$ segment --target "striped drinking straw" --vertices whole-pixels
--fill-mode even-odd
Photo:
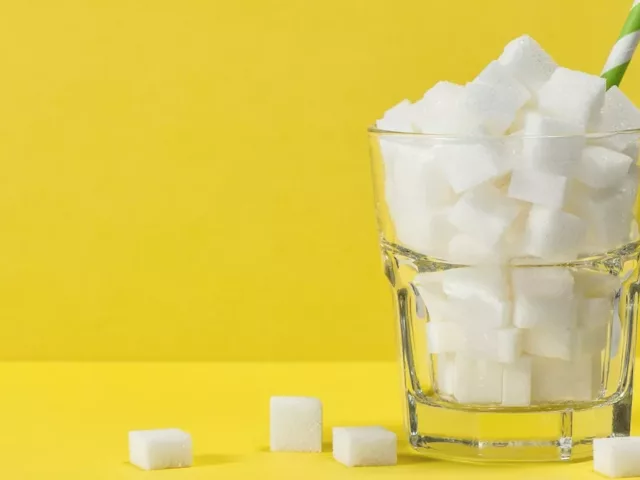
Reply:
[[[640,39],[640,0],[635,0],[617,41],[614,46],[606,62],[601,76],[606,79],[607,85],[607,89],[615,85],[619,85]]]

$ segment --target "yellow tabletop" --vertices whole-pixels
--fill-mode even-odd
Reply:
[[[10,480],[35,479],[75,480],[160,479],[294,479],[298,480],[364,478],[425,479],[474,478],[501,479],[570,479],[602,478],[592,472],[591,462],[571,464],[475,466],[427,460],[412,454],[401,432],[402,416],[398,366],[388,363],[257,364],[250,363],[0,363],[1,388],[0,393],[0,478]],[[307,395],[320,397],[324,404],[325,447],[322,454],[268,453],[268,408],[270,395]],[[330,436],[332,426],[379,424],[395,430],[401,439],[398,467],[346,468],[331,457]],[[132,429],[179,427],[191,433],[194,441],[195,465],[187,469],[144,472],[127,463],[127,432]]]

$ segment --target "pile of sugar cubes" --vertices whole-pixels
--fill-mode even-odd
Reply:
[[[512,258],[529,257],[555,261],[571,261],[584,254],[605,252],[639,238],[632,211],[638,187],[638,136],[633,133],[610,135],[604,133],[640,128],[640,112],[617,86],[606,90],[605,80],[597,76],[557,66],[550,56],[528,35],[509,42],[497,61],[493,61],[472,81],[464,86],[442,81],[426,92],[415,104],[405,100],[389,110],[376,125],[381,130],[435,135],[380,135],[380,147],[385,167],[385,190],[386,202],[398,242],[416,252],[454,263],[498,263]]]
[[[389,110],[376,125],[381,130],[425,135],[380,134],[380,151],[384,165],[386,203],[395,232],[395,242],[442,265],[436,272],[418,274],[412,283],[418,300],[427,309],[426,337],[436,391],[442,396],[461,403],[521,406],[551,402],[595,400],[603,388],[601,356],[609,341],[621,327],[614,315],[614,302],[621,280],[593,269],[565,266],[576,259],[611,251],[639,239],[633,212],[638,188],[638,135],[631,130],[640,127],[640,112],[616,86],[607,90],[604,78],[561,67],[528,35],[510,41],[497,61],[492,61],[473,81],[463,86],[440,81],[414,104],[406,100]]]
[[[321,401],[317,398],[303,397],[273,396],[270,401],[270,451],[275,452],[322,452],[323,411]],[[396,434],[380,426],[366,426],[362,427],[333,427],[333,457],[339,462],[349,467],[360,466],[388,466],[397,464],[397,438]],[[189,467],[193,464],[192,440],[190,434],[178,429],[159,429],[155,430],[142,430],[129,432],[129,455],[130,463],[144,470],[152,470]]]

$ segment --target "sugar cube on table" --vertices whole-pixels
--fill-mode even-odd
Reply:
[[[368,466],[389,466],[397,464],[397,437],[395,433],[378,426],[368,426],[364,427],[333,427],[333,456],[335,460],[349,467]]]
[[[574,295],[574,279],[569,270],[561,267],[525,267],[512,269],[512,290],[514,303],[513,320],[515,326],[525,329],[543,325],[562,326],[566,328],[574,327],[576,320],[577,307]]]
[[[579,165],[576,171],[576,177],[583,183],[590,187],[597,189],[605,188],[614,186],[618,184],[624,179],[630,168],[634,160],[626,155],[600,146],[587,146],[583,151]]]
[[[530,210],[525,230],[523,245],[524,252],[535,257],[558,260],[572,260],[576,258],[585,236],[586,226],[582,219],[572,214],[556,209],[551,209],[535,204]]]
[[[319,399],[308,397],[275,396],[270,399],[270,451],[297,452],[320,452],[322,448],[322,405]]]
[[[449,222],[460,231],[474,237],[487,246],[496,244],[518,216],[523,207],[519,201],[504,196],[496,187],[489,185],[483,185],[465,193],[450,210]]]
[[[461,143],[451,143],[436,146],[433,150],[436,161],[455,193],[459,194],[485,182],[501,175],[507,171],[508,167],[496,148],[492,145],[487,145],[480,143],[465,144]]]
[[[414,109],[410,101],[405,99],[384,113],[383,119],[378,120],[376,123],[377,128],[384,130],[396,132],[404,132],[409,133],[414,131],[413,122]]]
[[[613,86],[606,91],[604,105],[598,119],[595,132],[618,132],[640,128],[640,111],[622,91],[617,86]],[[622,135],[611,135],[601,139],[598,139],[598,143],[619,151],[623,151],[631,145],[637,143],[640,138],[639,134],[631,133]]]
[[[611,478],[640,477],[640,437],[615,437],[613,438],[597,438],[593,439],[593,467],[596,472]]]
[[[524,167],[528,169],[565,176],[570,176],[574,174],[585,144],[584,127],[564,120],[545,116],[535,112],[524,115],[523,142],[523,159]]]
[[[525,170],[519,169],[513,171],[508,189],[508,197],[552,208],[560,209],[563,207],[568,184],[568,180],[566,177],[548,173],[532,170]]]
[[[503,365],[502,405],[507,406],[525,406],[530,405],[531,401],[532,357],[526,355],[521,357],[514,363]]]
[[[606,86],[606,81],[598,76],[561,67],[557,67],[552,74],[548,81],[541,86],[538,92],[538,107],[543,114],[557,117],[586,128],[594,126],[598,119],[598,115],[604,105]]]
[[[463,403],[475,404],[498,403],[502,402],[503,367],[500,363],[488,360],[480,359],[460,353],[456,355],[455,364],[454,396],[458,402]]]
[[[190,434],[178,429],[159,429],[155,430],[129,431],[129,459],[130,463],[144,470],[154,470],[172,468],[190,467],[193,462],[192,440]]]
[[[557,65],[549,55],[540,46],[534,39],[527,35],[524,35],[513,40],[507,44],[498,60],[500,64],[504,66],[510,74],[526,86],[533,92],[536,92],[551,76],[557,67]]]

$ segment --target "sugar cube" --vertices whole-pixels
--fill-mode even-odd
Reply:
[[[419,301],[421,301],[427,313],[429,322],[444,322],[447,318],[447,298],[442,293],[433,291],[421,284],[414,284],[419,296]]]
[[[462,340],[460,327],[458,323],[447,321],[442,322],[428,322],[426,325],[426,330],[428,350],[429,354],[453,353],[460,349]]]
[[[319,399],[307,397],[273,396],[270,401],[270,445],[271,451],[299,452],[320,452],[322,448],[322,405]]]
[[[477,82],[473,82],[465,85],[465,102],[464,104],[470,115],[478,119],[482,128],[486,130],[489,134],[498,135],[504,134],[509,128],[515,120],[517,111],[523,104],[517,96],[509,96],[504,94],[507,93],[498,87]],[[524,92],[527,90],[522,87]]]
[[[508,287],[504,271],[500,267],[488,266],[478,266],[472,267],[451,269],[444,272],[442,287],[448,298],[448,315],[451,320],[467,328],[478,330],[496,328],[508,326],[511,321],[511,304],[508,299]]]
[[[591,357],[581,358],[569,361],[554,358],[532,357],[532,400],[536,402],[555,402],[573,400],[591,401],[597,398],[601,389],[600,370],[600,354]]]
[[[514,170],[512,174],[508,190],[508,197],[552,208],[561,209],[564,204],[567,187],[567,178],[562,176],[533,170]]]
[[[554,116],[585,127],[592,125],[598,120],[597,116],[604,105],[606,86],[606,81],[601,77],[561,67],[557,67],[552,74],[548,81],[541,86],[538,92],[538,105],[541,112],[547,115]]]
[[[527,35],[524,35],[515,39],[508,43],[498,61],[507,69],[510,74],[524,84],[532,91],[537,91],[551,76],[557,67],[556,63],[552,59],[540,46],[534,39]]]
[[[452,268],[443,272],[442,281],[442,287],[444,292],[449,298],[466,299],[470,298],[489,299],[504,299],[508,298],[508,289],[506,273],[502,268],[495,266],[483,266],[481,267],[474,267]]]
[[[451,210],[446,208],[433,210],[410,207],[397,211],[393,220],[399,242],[420,253],[438,258],[443,257],[447,253],[450,240],[456,231],[449,221]]]
[[[523,165],[528,169],[565,176],[572,176],[577,166],[585,143],[583,127],[564,120],[544,116],[535,112],[524,115],[523,144]]]
[[[472,236],[487,246],[491,246],[498,242],[512,223],[517,217],[523,207],[518,201],[509,198],[504,195],[495,187],[491,185],[484,185],[463,194],[450,211],[449,222],[459,230]]]
[[[435,382],[437,390],[440,395],[447,395],[445,396],[453,395],[454,391],[455,373],[455,355],[450,353],[435,355],[436,369],[436,375]]]
[[[496,248],[495,244],[486,244],[482,238],[476,238],[475,236],[464,233],[460,233],[453,236],[450,241],[448,247],[448,254],[446,259],[453,263],[468,264],[489,264],[498,262],[502,258],[500,253],[503,253],[500,248]]]
[[[611,249],[622,245],[630,241],[632,232],[633,210],[633,205],[636,199],[637,185],[636,179],[628,175],[623,181],[620,187],[613,189],[607,189],[597,190],[584,201],[583,208],[583,217],[586,221],[588,226],[587,237],[588,244],[597,246],[601,249]]]
[[[513,363],[503,365],[503,372],[502,405],[507,406],[525,406],[530,405],[531,401],[532,358],[529,356],[523,356]]]
[[[625,177],[633,163],[633,159],[621,153],[599,146],[587,146],[583,151],[579,165],[576,171],[576,177],[585,184],[593,188],[600,189],[614,186],[620,183]]]
[[[523,351],[528,354],[538,357],[553,358],[569,361],[575,358],[576,354],[576,333],[572,330],[566,328],[549,325],[542,327],[537,327],[524,330],[523,341]]]
[[[129,431],[129,457],[130,463],[144,470],[154,470],[172,468],[190,467],[193,462],[192,442],[190,434],[178,429],[159,429],[155,430]]]
[[[458,351],[462,352],[466,355],[472,357],[496,361],[505,364],[516,362],[521,355],[522,351],[522,330],[517,328],[497,328],[488,330],[478,329],[461,329],[461,335],[462,341],[457,345]]]
[[[410,101],[405,99],[384,113],[383,119],[378,120],[376,124],[378,129],[397,132],[405,132],[409,133],[414,131],[413,124],[413,118],[414,112],[413,107]]]
[[[576,317],[576,303],[573,292],[574,279],[569,270],[559,267],[529,267],[527,268],[517,268],[512,271],[512,288],[514,303],[513,321],[516,326],[522,328],[532,328],[545,325],[555,325],[569,328],[575,325]]]
[[[599,298],[583,298],[578,301],[578,311],[577,322],[579,326],[588,327],[596,327],[602,325],[608,325],[613,317],[613,312],[612,297],[601,297]]]
[[[607,90],[603,107],[597,122],[596,132],[618,132],[640,128],[640,112],[626,95],[617,87],[617,86],[613,86]],[[598,142],[615,150],[621,151],[637,143],[639,139],[637,134],[633,133],[621,134],[607,136]]]
[[[502,174],[507,170],[503,160],[495,149],[482,143],[468,144],[459,144],[454,143],[438,145],[434,149],[434,155],[448,182],[457,195]]]
[[[333,456],[335,460],[349,467],[364,466],[388,466],[397,464],[397,439],[396,434],[382,427],[374,426],[366,427],[333,427]]]
[[[593,467],[596,472],[612,478],[640,477],[640,437],[593,438]]]
[[[472,404],[500,403],[502,399],[503,366],[500,363],[488,360],[479,359],[461,354],[457,354],[455,361],[454,395],[458,402]]]
[[[572,214],[556,209],[551,209],[535,204],[530,210],[526,226],[523,249],[527,254],[545,259],[564,260],[571,260],[576,258],[581,244],[584,238],[586,227],[582,219]]]

